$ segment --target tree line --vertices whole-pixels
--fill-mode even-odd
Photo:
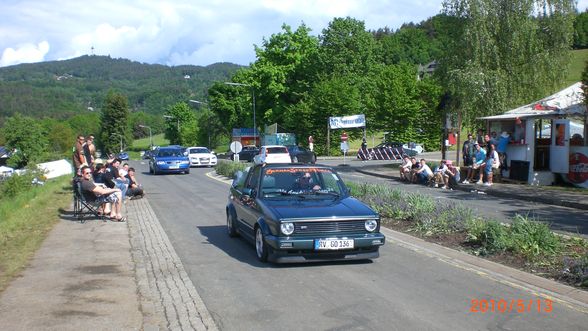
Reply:
[[[150,66],[162,71],[160,85],[166,85],[166,92],[125,79],[124,60],[116,60],[121,65],[116,76],[93,77],[98,81],[110,79],[117,87],[112,95],[123,98],[115,103],[128,111],[123,120],[126,125],[106,130],[104,115],[76,112],[75,116],[64,115],[60,121],[45,118],[41,123],[46,132],[68,132],[57,128],[57,124],[69,125],[72,133],[94,133],[101,137],[105,148],[113,148],[118,143],[117,132],[123,132],[126,143],[147,133],[139,125],[153,125],[153,132],[164,132],[173,144],[215,146],[228,142],[232,128],[253,126],[253,96],[255,100],[256,123],[261,132],[266,125],[277,123],[281,132],[296,133],[299,138],[313,135],[318,153],[326,153],[327,119],[331,116],[365,114],[368,133],[388,131],[390,140],[423,142],[428,149],[439,148],[444,117],[460,118],[460,127],[473,128],[478,124],[476,117],[499,113],[551,93],[565,74],[572,46],[583,47],[581,33],[586,13],[577,14],[573,0],[540,1],[484,0],[446,0],[441,13],[417,24],[409,23],[394,31],[384,28],[373,31],[367,30],[364,22],[350,17],[335,18],[316,36],[304,23],[295,28],[283,24],[280,32],[263,39],[260,45],[255,45],[256,61],[235,71],[221,70],[209,87],[182,89],[181,83],[168,81],[165,71],[184,70],[179,67]],[[7,87],[14,89],[8,94],[15,95],[16,86],[26,87],[28,82],[13,69],[8,76],[0,69],[0,97]],[[100,84],[82,84],[89,94],[96,93],[92,103],[105,105],[112,101],[108,97],[100,104],[97,94],[106,92]],[[83,61],[95,61],[95,57],[82,57],[73,77],[83,77],[93,71]],[[434,61],[436,69],[432,75],[420,73],[418,67]],[[74,93],[61,90],[62,98],[54,97],[56,90],[48,93],[56,100],[80,98]],[[152,72],[135,69],[145,75],[136,82],[147,82]],[[44,83],[40,80],[28,87],[33,94]],[[47,144],[57,153],[63,144],[54,141]],[[363,133],[359,130],[348,131],[352,138],[359,138]],[[199,105],[186,103],[191,98],[205,102]],[[224,84],[229,81],[243,84],[239,86]],[[65,78],[66,84],[81,85]],[[128,61],[127,65],[138,68],[138,64]],[[35,105],[36,112],[41,112],[41,105]],[[38,70],[41,77],[46,70]],[[12,108],[2,101],[3,107]]]

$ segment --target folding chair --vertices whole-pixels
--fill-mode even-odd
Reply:
[[[81,223],[85,223],[84,217],[92,215],[106,222],[106,217],[98,212],[99,207],[104,203],[98,199],[89,199],[84,193],[82,189],[80,179],[73,179],[74,203],[74,215]]]

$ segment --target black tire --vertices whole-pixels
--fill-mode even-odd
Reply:
[[[231,212],[227,212],[227,230],[229,237],[231,237],[233,238],[238,236],[238,233],[235,227],[235,224]]]
[[[189,169],[184,172],[186,175],[190,174],[190,169]]]
[[[255,238],[256,254],[259,261],[264,263],[267,262],[268,258],[268,246],[265,240],[265,237],[261,228],[257,227],[256,229]]]

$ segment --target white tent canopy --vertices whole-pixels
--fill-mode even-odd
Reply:
[[[583,116],[586,112],[586,106],[584,103],[584,95],[581,82],[577,82],[571,86],[564,89],[552,95],[532,103],[508,111],[504,114],[478,118],[486,120],[506,120],[518,118],[532,118],[552,116]]]

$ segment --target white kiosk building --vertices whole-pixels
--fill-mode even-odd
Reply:
[[[512,110],[500,115],[479,118],[487,121],[487,132],[507,132],[512,136],[506,150],[508,170],[502,176],[535,185],[552,185],[556,180],[556,174],[560,174],[562,179],[580,187],[588,188],[588,116],[582,89],[582,83],[578,82],[562,91],[533,103]]]

